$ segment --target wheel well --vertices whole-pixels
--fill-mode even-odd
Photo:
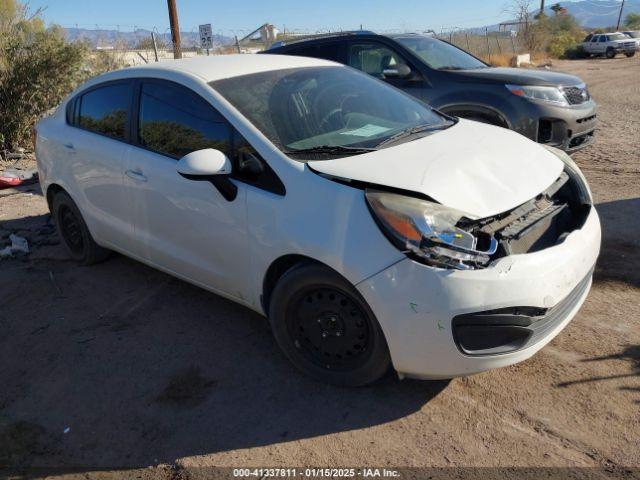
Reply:
[[[486,108],[474,106],[457,105],[454,107],[446,108],[441,111],[447,114],[464,118],[480,118],[491,124],[505,128],[509,128],[508,122],[506,120],[499,112]]]
[[[57,193],[61,191],[65,191],[62,187],[56,184],[51,184],[48,188],[46,192],[46,198],[48,206],[50,211],[52,211],[53,201],[53,199]]]
[[[264,277],[261,299],[263,310],[268,316],[270,297],[275,287],[282,276],[293,267],[300,264],[312,264],[325,265],[323,263],[303,255],[293,254],[289,254],[278,258],[270,265]]]

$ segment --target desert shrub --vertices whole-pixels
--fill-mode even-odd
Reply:
[[[0,0],[0,110],[3,116],[0,128],[1,149],[9,150],[29,144],[31,126],[45,112],[58,104],[88,73],[81,67],[87,57],[88,49],[84,44],[67,42],[61,29],[55,27],[46,29],[38,15],[29,17],[25,7],[14,0]]]
[[[640,29],[640,14],[638,13],[629,13],[625,18],[624,24],[626,28],[630,29],[631,30],[635,30]]]

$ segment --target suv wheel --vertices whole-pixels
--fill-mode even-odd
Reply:
[[[345,279],[327,267],[313,264],[302,264],[287,271],[276,285],[270,300],[269,318],[276,341],[289,359],[298,369],[322,382],[343,386],[360,386],[372,383],[382,377],[390,368],[390,357],[384,335],[372,311],[357,290]]]
[[[53,199],[52,206],[52,213],[57,229],[58,234],[71,257],[76,261],[84,265],[91,265],[105,260],[109,256],[110,251],[99,246],[93,239],[88,229],[76,204],[66,192],[61,191],[57,193]]]
[[[634,56],[636,52],[634,51],[629,51],[625,52],[626,57],[628,57],[629,58]]]
[[[606,57],[610,59],[614,58],[616,55],[615,49],[611,47],[608,47],[606,51]]]

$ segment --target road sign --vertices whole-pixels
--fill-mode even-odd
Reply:
[[[209,49],[213,47],[212,28],[211,24],[205,24],[199,26],[199,31],[201,48],[205,49]]]

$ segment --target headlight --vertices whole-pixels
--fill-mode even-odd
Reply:
[[[565,170],[567,173],[574,181],[580,191],[581,202],[585,204],[593,205],[593,198],[585,176],[572,158],[565,152],[557,148],[546,145],[541,145],[545,148],[559,158],[565,165]]]
[[[515,95],[525,98],[542,101],[555,104],[557,105],[568,106],[569,102],[563,92],[558,87],[536,86],[531,86],[511,85],[507,84],[506,87],[509,91]]]
[[[379,226],[389,239],[401,250],[426,264],[442,268],[467,269],[481,268],[489,263],[491,255],[496,252],[498,244],[494,237],[482,233],[474,234],[471,228],[464,228],[462,225],[474,219],[471,215],[428,201],[391,193],[367,190],[365,194],[369,206]]]

